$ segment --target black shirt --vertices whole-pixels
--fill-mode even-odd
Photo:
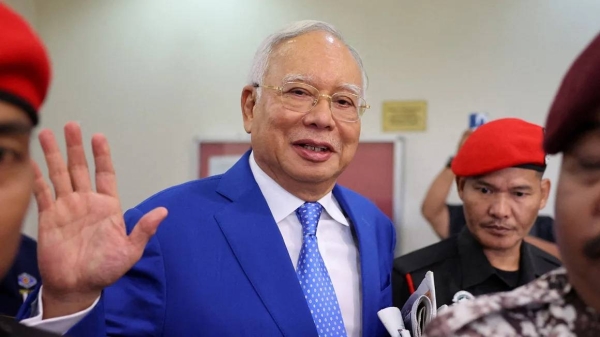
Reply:
[[[531,235],[550,242],[555,243],[555,237],[553,227],[554,221],[552,217],[541,215],[539,215],[529,233]],[[466,225],[466,221],[463,206],[461,205],[447,205],[450,217],[449,232],[450,236],[458,234]]]
[[[0,315],[10,316],[15,317],[18,311],[23,302],[24,295],[26,296],[29,292],[34,290],[36,285],[40,282],[40,276],[37,261],[37,243],[32,239],[22,234],[21,242],[17,256],[11,268],[0,282]]]
[[[513,289],[517,287],[518,286],[519,278],[519,271],[509,271],[501,270],[497,268],[493,268],[497,276],[508,286]]]
[[[454,295],[461,290],[465,290],[476,296],[486,294],[504,291],[508,291],[532,281],[538,277],[560,266],[560,261],[551,255],[523,241],[520,250],[521,255],[518,273],[509,275],[492,267],[484,253],[482,247],[466,227],[459,234],[437,243],[395,259],[392,279],[393,305],[401,308],[411,294],[407,278],[411,278],[415,289],[419,286],[427,271],[432,271],[434,275],[437,307],[446,304],[451,305]],[[517,277],[516,285],[511,279]]]

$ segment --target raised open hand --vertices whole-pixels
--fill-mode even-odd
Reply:
[[[44,318],[60,316],[83,310],[93,303],[103,289],[118,280],[139,260],[147,243],[167,214],[167,210],[161,207],[154,209],[141,218],[128,236],[117,191],[116,178],[107,141],[103,135],[93,135],[92,146],[96,171],[95,175],[96,191],[93,190],[82,141],[81,129],[77,123],[68,123],[64,128],[67,150],[67,164],[63,159],[54,136],[50,130],[43,130],[39,135],[49,173],[49,177],[54,189],[54,194],[44,179],[38,166],[34,163],[36,173],[34,191],[39,213],[38,260],[43,283]]]

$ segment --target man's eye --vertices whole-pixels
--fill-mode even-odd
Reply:
[[[585,170],[588,171],[600,171],[600,161],[596,161],[580,160],[579,163],[580,167]]]
[[[307,96],[311,96],[311,94],[305,90],[301,88],[292,88],[286,92],[286,94],[300,97]]]
[[[334,102],[337,106],[342,107],[351,107],[355,106],[353,100],[347,97],[338,97]]]
[[[14,162],[19,160],[20,158],[19,154],[17,152],[7,148],[4,148],[0,147],[0,165],[6,165],[14,163]]]
[[[491,190],[485,187],[478,188],[478,190],[483,194],[487,194],[491,193]]]

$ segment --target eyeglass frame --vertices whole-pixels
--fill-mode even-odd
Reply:
[[[334,95],[341,94],[341,92],[331,95],[323,94],[315,87],[309,84],[302,82],[293,81],[289,81],[282,84],[282,86],[275,86],[263,85],[258,83],[254,83],[253,86],[255,88],[264,88],[271,89],[279,91],[281,100],[283,97],[283,89],[285,85],[290,84],[301,84],[313,88],[318,94],[316,98],[313,101],[312,107],[308,110],[303,112],[299,111],[295,111],[297,112],[306,114],[312,110],[318,103],[322,97],[326,98],[329,102],[329,107],[333,117],[339,120],[339,117],[337,117],[333,114],[332,105],[332,99]],[[365,105],[358,106],[358,108],[362,108],[362,112],[358,111],[358,119],[354,120],[349,120],[341,119],[342,121],[349,122],[356,122],[361,120],[362,116],[366,110],[370,108],[370,105],[366,103],[365,99],[359,95],[352,93],[345,93],[347,94],[355,96],[364,101]]]

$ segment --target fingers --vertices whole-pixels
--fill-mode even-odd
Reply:
[[[48,209],[52,206],[53,200],[52,192],[50,188],[47,184],[38,165],[32,159],[31,163],[33,167],[34,171],[34,185],[33,190],[38,209],[38,212],[42,212]]]
[[[89,172],[89,168],[86,157],[82,139],[81,127],[76,122],[70,122],[65,125],[64,130],[67,149],[67,165],[64,161],[57,144],[54,134],[49,130],[44,130],[40,132],[39,139],[43,149],[51,181],[57,198],[64,196],[74,191],[79,192],[88,192],[92,190],[92,186]],[[92,139],[92,146],[96,168],[96,186],[99,193],[107,194],[114,197],[118,197],[116,178],[107,140],[103,135],[95,135]]]
[[[55,191],[56,197],[61,197],[73,192],[70,176],[66,165],[63,159],[52,131],[46,129],[41,131],[38,137],[44,153],[45,159],[48,169],[50,181],[51,181]]]
[[[166,208],[162,207],[158,207],[144,215],[135,226],[130,234],[129,238],[136,252],[136,261],[140,258],[142,253],[151,237],[154,235],[159,225],[166,217],[168,213]]]
[[[118,198],[118,191],[115,172],[112,161],[109,146],[106,138],[102,135],[94,135],[92,139],[92,147],[96,170],[96,188],[98,192]]]
[[[77,123],[69,122],[64,127],[65,138],[67,147],[68,169],[71,179],[72,187],[75,191],[82,192],[88,192],[92,189],[88,166],[83,145],[81,129]]]

